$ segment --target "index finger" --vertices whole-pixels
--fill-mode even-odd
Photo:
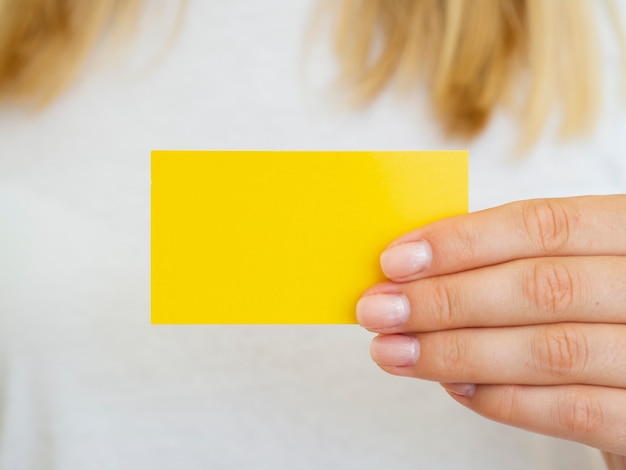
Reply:
[[[381,256],[381,264],[384,274],[393,281],[400,282],[463,271],[518,259],[551,256],[626,255],[626,195],[612,195],[549,199],[539,199],[516,202],[490,209],[437,221],[403,236],[391,243]]]

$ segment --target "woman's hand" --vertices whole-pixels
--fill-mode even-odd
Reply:
[[[356,307],[360,325],[379,334],[372,342],[371,356],[386,372],[441,382],[455,400],[487,418],[536,432],[576,441],[622,456],[626,456],[626,195],[525,201],[436,222],[406,235],[392,243],[381,256],[382,269],[391,282],[378,285],[366,291]]]

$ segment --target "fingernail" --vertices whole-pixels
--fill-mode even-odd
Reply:
[[[441,385],[444,389],[453,394],[467,397],[471,397],[475,394],[476,388],[476,384],[454,383],[443,383],[439,385]]]
[[[432,251],[428,242],[423,240],[412,242],[408,242],[403,244],[391,246],[382,253],[380,259],[382,269],[385,276],[391,279],[401,279],[412,276],[421,272],[430,266],[432,258]]]
[[[413,337],[402,335],[385,335],[374,338],[371,344],[371,355],[373,360],[379,365],[394,366],[410,366],[415,364],[419,358],[420,350],[418,341]]]
[[[382,329],[399,326],[403,324],[408,320],[410,313],[410,306],[407,297],[403,294],[379,294],[362,297],[358,302],[356,308],[356,312],[358,323],[365,328],[374,329]]]

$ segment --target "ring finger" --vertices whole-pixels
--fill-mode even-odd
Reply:
[[[450,383],[553,385],[558,384],[588,384],[626,388],[626,325],[559,323],[558,324],[502,328],[474,328],[442,331],[409,335],[395,334],[377,336],[371,343],[371,356],[382,369],[392,374]]]

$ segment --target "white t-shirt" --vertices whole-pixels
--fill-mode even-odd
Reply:
[[[388,94],[363,113],[343,110],[302,77],[303,36],[311,8],[311,0],[234,0],[227,2],[191,1],[182,32],[156,64],[144,60],[164,45],[153,40],[166,34],[164,19],[172,12],[147,6],[147,25],[124,61],[91,68],[70,91],[39,115],[5,108],[0,113],[0,465],[5,470],[144,469],[482,469],[601,469],[599,454],[579,445],[529,433],[485,420],[453,402],[437,384],[383,374],[369,359],[370,334],[355,326],[151,326],[149,314],[149,202],[150,149],[430,149],[464,146],[443,141],[421,98],[401,103]],[[499,114],[489,128],[471,147],[470,198],[472,210],[528,197],[623,192],[626,188],[626,114],[617,108],[615,86],[594,136],[565,143],[546,136],[527,158],[514,159],[511,149],[516,136],[514,122]],[[312,52],[306,65],[318,79],[333,69],[329,56]],[[607,59],[616,62],[617,51],[609,49]]]

